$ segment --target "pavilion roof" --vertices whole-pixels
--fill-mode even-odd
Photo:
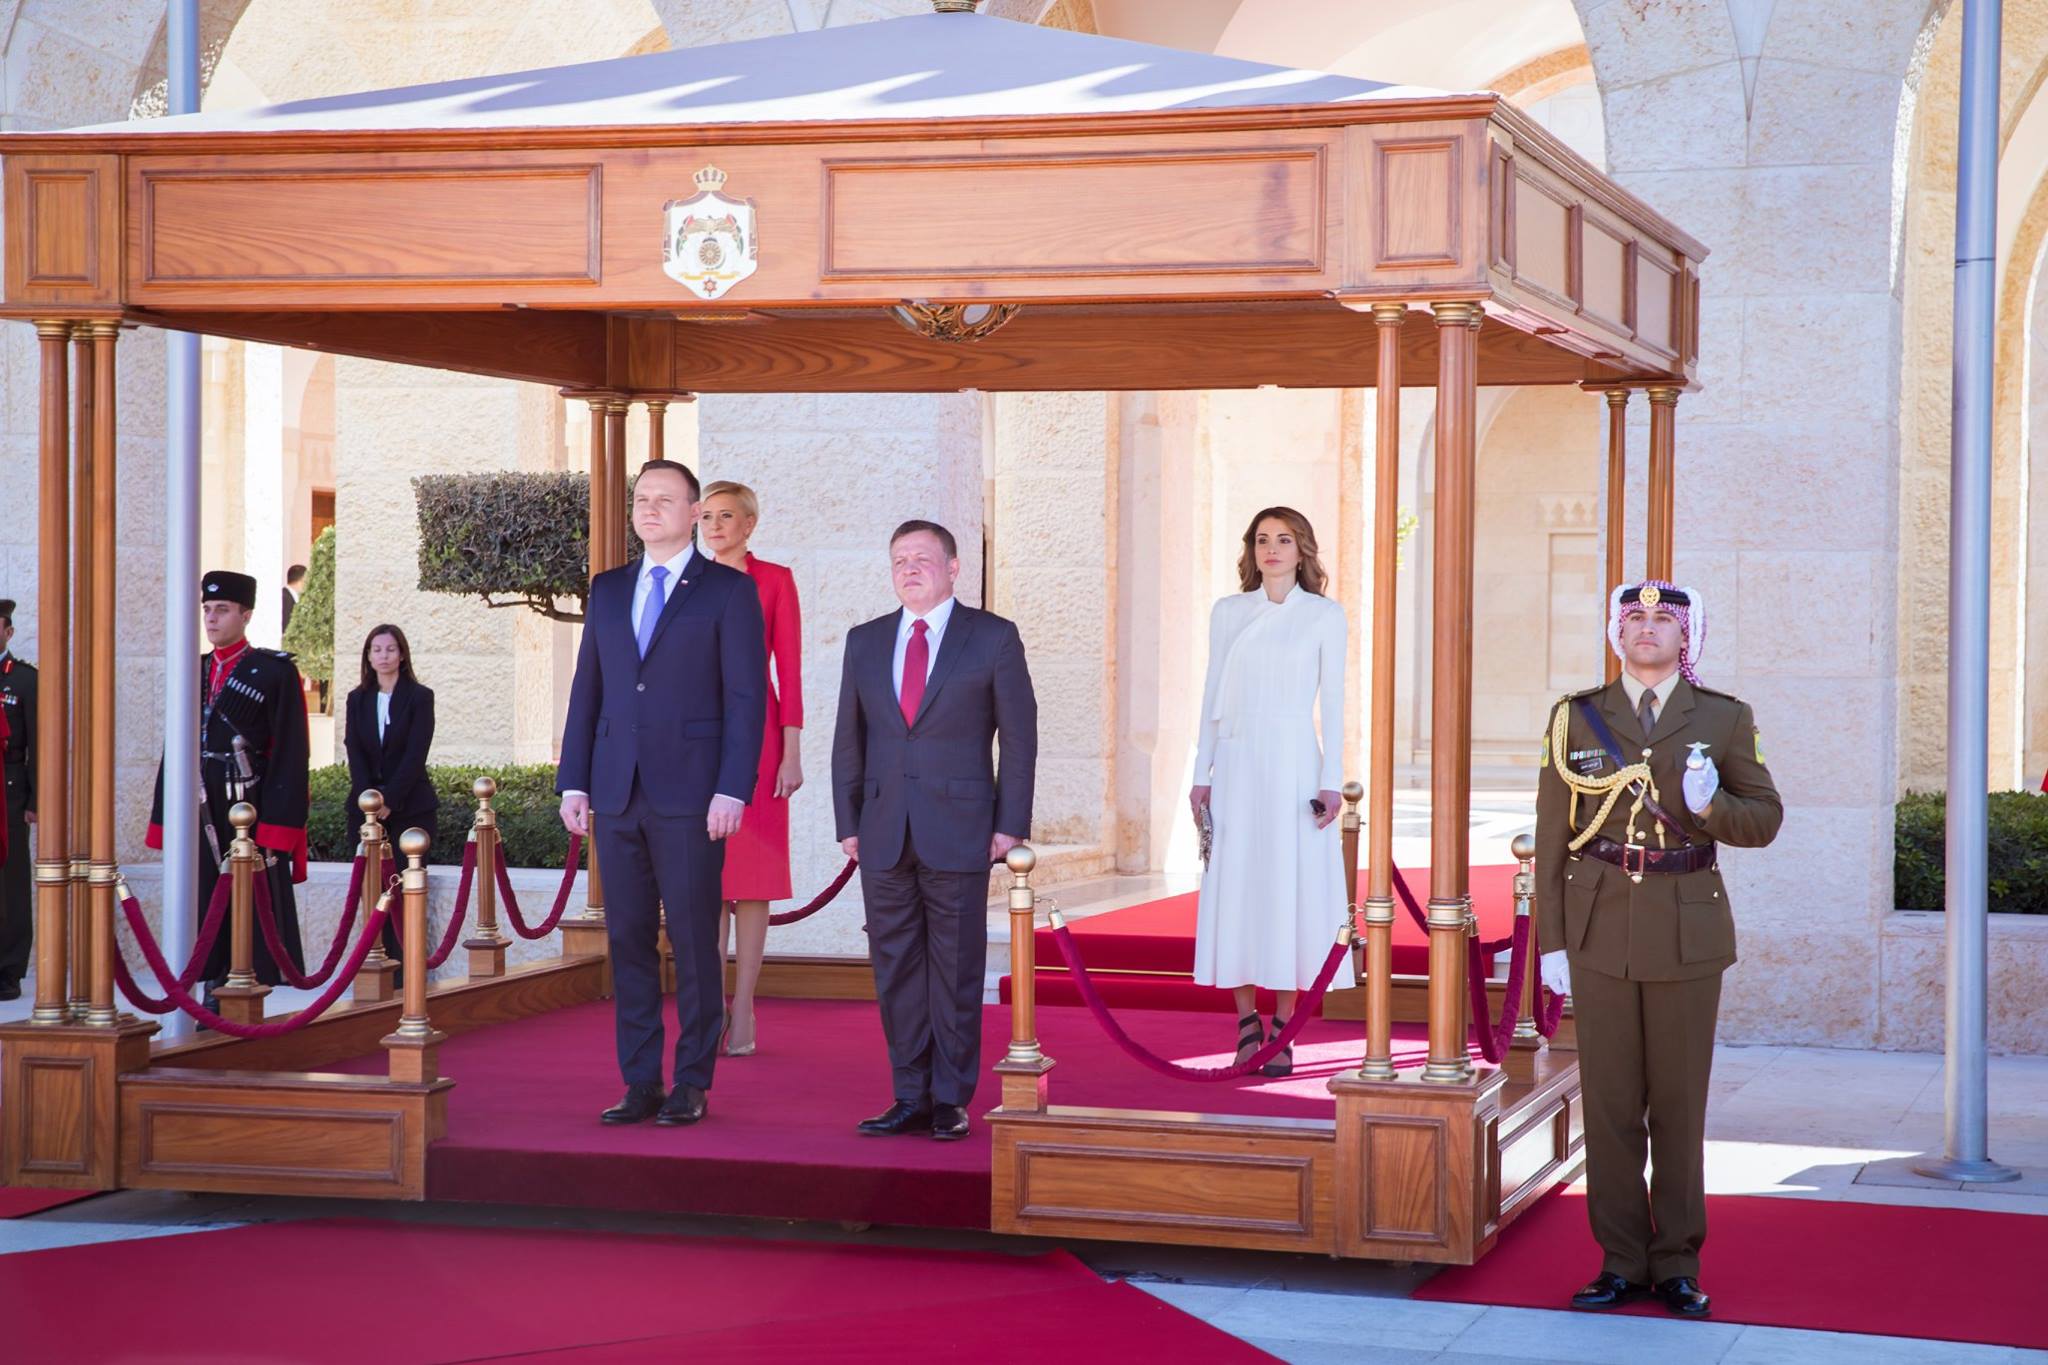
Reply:
[[[385,131],[738,124],[915,119],[1038,117],[1364,103],[1440,96],[1446,92],[1276,66],[968,14],[927,14],[856,25],[586,63],[304,100],[246,110],[208,112],[68,130],[96,134]]]

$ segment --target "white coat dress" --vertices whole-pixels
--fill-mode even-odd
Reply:
[[[1199,723],[1194,783],[1211,785],[1212,851],[1199,891],[1194,980],[1225,988],[1249,984],[1284,991],[1311,987],[1334,942],[1346,908],[1338,824],[1318,830],[1308,802],[1320,792],[1341,790],[1344,678],[1348,631],[1343,607],[1296,584],[1282,601],[1273,602],[1263,588],[1219,599],[1212,610],[1209,658]]]

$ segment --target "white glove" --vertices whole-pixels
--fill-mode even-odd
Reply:
[[[1568,996],[1570,992],[1570,976],[1566,953],[1563,949],[1542,953],[1539,960],[1539,972],[1541,983],[1557,996]]]
[[[1686,804],[1693,814],[1697,815],[1703,812],[1711,802],[1719,787],[1718,769],[1711,758],[1704,758],[1703,766],[1697,768],[1687,767],[1682,776],[1682,790]]]

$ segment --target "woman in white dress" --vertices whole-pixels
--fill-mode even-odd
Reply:
[[[1256,1009],[1256,989],[1266,987],[1279,996],[1271,1030],[1277,1035],[1293,1014],[1299,991],[1313,984],[1348,905],[1335,829],[1341,774],[1347,624],[1342,606],[1322,594],[1327,580],[1309,521],[1290,507],[1260,510],[1245,533],[1239,568],[1242,591],[1214,603],[1191,802],[1199,822],[1206,806],[1214,829],[1211,854],[1200,888],[1194,975],[1196,982],[1232,988],[1240,1017],[1239,1060],[1257,1050],[1266,1036]],[[1291,1047],[1261,1068],[1270,1076],[1292,1072]]]

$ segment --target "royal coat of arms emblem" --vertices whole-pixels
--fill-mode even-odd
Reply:
[[[722,297],[732,286],[752,275],[759,265],[755,206],[751,199],[731,199],[722,192],[727,177],[724,171],[708,165],[693,177],[699,192],[690,198],[669,201],[664,207],[666,228],[663,259],[664,272],[705,300]]]

